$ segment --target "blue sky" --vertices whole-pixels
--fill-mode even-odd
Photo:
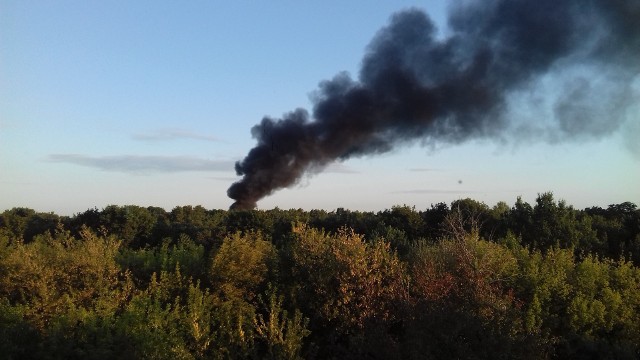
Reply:
[[[365,48],[378,29],[386,25],[391,13],[414,5],[428,12],[446,36],[446,1],[411,2],[385,1],[316,2],[106,1],[0,1],[0,210],[21,206],[70,215],[95,207],[130,204],[171,208],[181,205],[202,205],[208,208],[227,208],[233,201],[226,196],[227,187],[237,178],[232,164],[244,157],[254,144],[249,130],[265,115],[277,117],[298,107],[310,108],[310,97],[320,82],[344,70],[356,77]],[[404,203],[422,209],[434,203],[469,197],[492,205],[501,200],[511,205],[518,195],[532,203],[538,193],[548,191],[578,208],[630,201],[640,204],[640,161],[636,135],[640,134],[640,107],[630,107],[622,129],[603,138],[555,142],[548,139],[491,141],[474,141],[457,146],[426,148],[417,143],[400,146],[390,153],[379,156],[353,159],[329,167],[326,171],[303,178],[299,185],[276,192],[258,203],[260,209],[279,208],[380,210]],[[524,94],[514,101],[513,115],[523,119],[544,117],[546,112]],[[640,93],[640,78],[634,93]]]

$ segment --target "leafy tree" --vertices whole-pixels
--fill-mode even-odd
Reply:
[[[227,221],[227,229],[228,233],[246,232],[247,231],[260,232],[263,234],[269,234],[273,225],[273,218],[269,216],[269,211],[255,210],[232,210],[234,211],[229,211]]]
[[[115,205],[108,205],[100,214],[102,224],[107,229],[110,234],[113,234],[123,241],[124,245],[128,247],[140,247],[149,242],[155,226],[156,218],[145,208],[133,205],[129,205],[120,207]]]
[[[267,313],[265,317],[258,313],[255,322],[256,336],[266,344],[265,358],[276,359],[302,359],[303,341],[311,332],[307,329],[308,319],[303,317],[301,312],[296,310],[292,318],[289,318],[287,310],[283,309],[283,297],[278,295],[272,288],[268,293],[268,305],[260,299]]]
[[[291,281],[288,285],[295,302],[311,320],[311,329],[313,333],[325,333],[328,337],[315,339],[321,341],[320,348],[332,348],[336,351],[350,353],[354,356],[363,356],[373,345],[382,346],[380,340],[393,347],[393,340],[390,336],[368,337],[368,330],[373,329],[387,334],[391,330],[392,324],[399,320],[401,307],[406,297],[407,278],[404,265],[390,249],[389,244],[381,241],[367,244],[361,235],[357,235],[351,230],[343,229],[334,235],[299,224],[294,227],[295,238],[291,243],[288,252],[290,268],[288,277]]]
[[[525,314],[521,311],[518,299],[514,296],[512,285],[517,275],[517,261],[508,249],[500,245],[479,239],[476,231],[457,238],[444,240],[437,244],[419,248],[411,262],[411,295],[413,307],[412,316],[407,323],[407,334],[405,340],[406,358],[420,358],[424,357],[443,358],[541,358],[550,351],[539,329],[527,329],[525,325]],[[453,232],[462,235],[460,231]]]
[[[120,266],[133,274],[134,278],[140,283],[146,283],[153,273],[159,273],[163,271],[172,271],[179,268],[182,273],[192,278],[204,281],[207,279],[208,255],[203,245],[197,244],[186,235],[182,234],[175,243],[168,238],[164,240],[160,246],[152,247],[146,247],[139,249],[123,248],[117,255],[117,261]]]
[[[99,237],[87,229],[83,231],[81,240],[71,237],[69,232],[59,229],[54,236],[47,233],[36,237],[32,243],[27,244],[15,243],[0,261],[0,295],[5,296],[13,303],[25,305],[24,315],[41,331],[51,319],[67,311],[78,309],[92,309],[97,307],[106,312],[115,311],[125,299],[131,285],[114,259],[122,243],[112,237],[106,238]]]
[[[254,232],[249,232],[243,235],[238,232],[232,236],[225,238],[221,246],[214,255],[210,271],[211,278],[215,288],[219,289],[224,297],[228,299],[238,298],[253,301],[259,293],[263,291],[269,280],[276,281],[275,274],[277,266],[277,256],[275,248],[270,242],[263,240],[262,234]]]
[[[31,345],[40,341],[40,335],[36,329],[24,318],[24,306],[12,306],[9,302],[7,298],[0,298],[0,354],[6,359],[22,359],[29,358],[33,351]]]
[[[507,226],[514,235],[522,239],[525,244],[532,244],[534,240],[530,235],[532,230],[533,222],[532,218],[533,216],[533,209],[529,203],[523,201],[519,195],[507,218],[508,225]]]
[[[429,239],[433,241],[443,238],[445,236],[444,229],[444,222],[446,218],[450,211],[448,205],[442,202],[434,205],[432,204],[430,208],[426,210],[421,214],[425,223],[425,229],[426,233],[425,236]]]
[[[537,203],[533,210],[533,222],[530,236],[535,237],[533,243],[543,250],[555,245],[565,248],[574,248],[578,253],[596,251],[601,248],[600,242],[598,241],[597,234],[591,227],[591,219],[588,215],[579,213],[563,201],[555,202],[551,193],[544,193],[539,195],[536,201]]]
[[[101,216],[101,211],[95,207],[82,212],[75,214],[66,224],[68,228],[74,236],[79,236],[80,232],[85,228],[91,229],[95,232],[104,234],[107,233],[107,228],[110,224],[104,222]]]
[[[182,235],[186,235],[198,243],[204,245],[206,249],[219,245],[219,241],[227,234],[228,218],[228,212],[220,210],[214,210],[208,211],[201,206],[184,206],[174,208],[171,212],[169,222],[169,233],[165,236],[169,236],[173,239],[177,239]]]
[[[379,215],[383,220],[385,224],[404,232],[409,239],[415,240],[425,236],[425,224],[423,219],[420,214],[416,212],[415,208],[404,205],[405,206],[393,206],[391,210],[387,210],[379,214]]]
[[[506,237],[510,230],[508,227],[508,219],[511,209],[507,203],[503,201],[500,201],[493,206],[488,213],[485,228],[487,229],[489,236],[487,237],[496,240],[501,239]]]
[[[250,359],[350,358],[391,359],[438,358],[572,359],[597,358],[635,359],[640,355],[640,270],[640,211],[630,202],[578,210],[553,198],[553,193],[541,193],[532,207],[519,197],[512,207],[500,202],[491,208],[471,198],[437,204],[421,212],[405,205],[378,212],[279,209],[255,211],[208,210],[200,206],[175,207],[170,213],[156,207],[109,206],[102,210],[92,209],[69,218],[19,207],[0,213],[0,353],[2,358],[75,359],[163,359]]]
[[[610,260],[601,261],[591,256],[576,262],[571,249],[550,248],[544,255],[539,251],[530,252],[522,248],[516,252],[520,269],[515,293],[524,301],[526,315],[526,324],[528,329],[537,329],[547,335],[553,342],[556,355],[562,358],[633,358],[637,356],[638,346],[640,340],[636,318],[640,309],[636,290],[640,284],[638,269],[627,262],[616,263]]]
[[[590,215],[593,223],[592,227],[596,231],[599,241],[602,245],[603,251],[608,257],[617,258],[623,257],[632,259],[636,264],[640,263],[640,211],[632,202],[625,202],[625,203],[609,205],[607,209],[596,207],[589,208],[585,210],[586,214]]]
[[[158,276],[154,274],[147,288],[136,292],[121,315],[117,319],[115,326],[116,333],[121,342],[120,346],[133,356],[131,358],[146,359],[189,359],[193,357],[189,351],[188,336],[193,329],[188,325],[199,324],[202,319],[195,317],[190,319],[193,323],[185,324],[187,314],[191,315],[188,310],[183,308],[180,295],[191,284],[177,271],[175,272],[161,272]],[[195,346],[200,345],[201,336],[196,336],[194,340]]]
[[[4,211],[0,216],[0,229],[5,229],[12,239],[30,242],[37,235],[47,232],[53,232],[56,228],[64,219],[52,213],[37,213],[35,210],[27,208],[12,208],[14,209]]]
[[[452,202],[451,207],[451,211],[460,213],[464,217],[474,217],[480,219],[479,223],[482,224],[488,217],[490,209],[485,203],[468,198],[457,200]]]

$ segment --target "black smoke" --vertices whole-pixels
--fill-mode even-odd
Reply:
[[[562,74],[564,69],[586,67],[606,74],[606,86],[591,82],[587,75],[566,80],[568,89],[558,97],[554,110],[558,138],[577,136],[595,136],[612,132],[620,126],[623,111],[617,111],[604,120],[590,111],[593,100],[601,94],[616,105],[597,109],[624,109],[633,102],[631,87],[640,72],[640,0],[485,0],[460,2],[449,15],[447,37],[439,39],[436,27],[424,12],[413,8],[393,15],[388,26],[380,30],[368,47],[357,81],[343,73],[321,83],[313,99],[312,115],[300,108],[279,119],[266,117],[251,130],[257,144],[234,168],[243,178],[228,189],[228,196],[236,201],[231,208],[254,208],[258,200],[280,189],[293,185],[305,174],[320,171],[331,162],[390,151],[395,145],[418,140],[428,144],[458,143],[475,138],[503,138],[511,127],[509,99],[512,94],[525,90],[541,78],[550,74]]]

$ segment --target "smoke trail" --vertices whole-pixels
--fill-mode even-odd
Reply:
[[[342,73],[320,84],[315,96],[312,116],[303,109],[296,110],[279,119],[266,117],[251,130],[257,144],[234,168],[243,178],[228,189],[228,196],[236,201],[231,208],[254,208],[257,201],[279,189],[294,185],[304,174],[321,171],[329,163],[359,156],[389,152],[396,144],[418,140],[427,143],[458,143],[474,138],[501,138],[510,127],[508,100],[511,94],[521,91],[550,73],[562,74],[564,69],[596,68],[609,81],[593,83],[588,74],[567,80],[568,90],[557,96],[554,109],[557,137],[594,136],[610,133],[620,126],[626,108],[632,103],[631,88],[640,70],[640,0],[487,0],[460,3],[449,16],[450,37],[438,40],[435,26],[424,12],[414,9],[394,14],[388,26],[379,31],[367,49],[357,81]],[[600,96],[616,106],[609,120],[593,115],[590,107]]]

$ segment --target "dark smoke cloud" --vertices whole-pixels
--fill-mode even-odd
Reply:
[[[367,49],[357,81],[343,73],[321,83],[313,98],[314,106],[312,116],[300,108],[279,119],[266,117],[251,130],[257,144],[234,168],[243,178],[228,189],[228,196],[236,201],[231,208],[254,208],[258,200],[277,190],[295,184],[303,175],[320,171],[330,163],[354,157],[384,153],[399,144],[420,140],[423,144],[458,143],[474,138],[503,138],[510,128],[509,101],[512,94],[525,90],[548,74],[562,74],[565,69],[593,68],[606,75],[603,89],[587,77],[566,79],[567,90],[554,101],[556,137],[597,136],[613,132],[620,126],[623,109],[633,102],[629,92],[640,71],[640,0],[486,0],[459,2],[449,17],[449,37],[438,40],[437,30],[427,14],[413,8],[393,15],[388,26],[379,31]],[[612,105],[590,108],[601,92]],[[605,111],[618,108],[605,118],[589,110]]]

